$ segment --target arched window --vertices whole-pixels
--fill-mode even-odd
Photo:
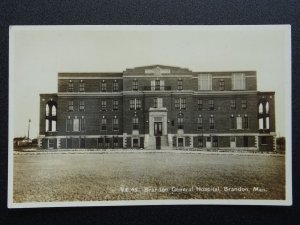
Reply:
[[[259,105],[259,113],[263,113],[263,104],[261,102]]]
[[[52,114],[52,116],[56,116],[56,107],[57,106],[53,105],[51,110]]]
[[[46,104],[46,116],[49,116],[50,109],[49,104]]]
[[[179,113],[177,119],[178,130],[179,129],[183,129],[184,127],[184,117],[183,119],[184,115],[181,113]]]
[[[203,119],[201,115],[199,115],[199,117],[197,119],[197,130],[199,130],[203,129]]]
[[[266,102],[265,107],[265,111],[267,115],[269,112],[269,102]]]
[[[45,131],[47,132],[56,131],[56,126],[57,116],[56,118],[57,112],[57,105],[55,101],[54,102],[52,98],[47,102],[46,106],[46,110],[45,127]]]

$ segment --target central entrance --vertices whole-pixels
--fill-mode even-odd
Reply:
[[[154,135],[157,136],[161,136],[162,134],[162,122],[154,122]]]

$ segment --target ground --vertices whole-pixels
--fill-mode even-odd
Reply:
[[[285,199],[285,160],[284,156],[265,154],[216,154],[161,152],[151,152],[147,153],[134,151],[135,152],[75,152],[66,154],[60,153],[22,153],[14,154],[14,175],[13,198],[14,202],[42,202],[65,201],[85,201],[151,199]]]

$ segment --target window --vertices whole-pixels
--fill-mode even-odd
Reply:
[[[155,80],[155,90],[160,90],[160,80]]]
[[[184,114],[180,113],[177,118],[177,121],[178,129],[183,129],[184,127],[183,122],[184,124],[184,120],[183,115]]]
[[[186,109],[186,99],[180,99],[181,101],[181,109]]]
[[[101,103],[101,109],[102,111],[106,111],[107,107],[107,103],[106,100],[102,100]]]
[[[175,99],[175,109],[186,109],[186,99],[178,98],[180,99]]]
[[[69,92],[73,92],[74,90],[74,85],[72,81],[73,80],[70,80],[68,86],[68,90]]]
[[[262,146],[263,145],[267,145],[267,138],[264,136],[262,136],[261,141]]]
[[[202,99],[198,99],[198,110],[202,110],[203,108],[203,100]]]
[[[270,124],[269,117],[266,117],[266,129],[270,129]]]
[[[71,118],[69,116],[66,120],[66,131],[69,132],[73,130],[72,127],[73,129],[73,123],[71,122],[73,122]]]
[[[219,89],[220,91],[224,91],[225,89],[225,82],[222,78],[220,81],[219,79]]]
[[[119,129],[119,119],[117,118],[113,118],[113,131],[118,131]]]
[[[54,147],[54,139],[48,139],[49,141],[48,140],[48,145],[49,149],[53,149]]]
[[[236,129],[242,129],[242,117],[241,116],[237,116],[236,119]]]
[[[106,131],[107,129],[107,119],[106,118],[102,118],[101,121],[101,129],[102,131]]]
[[[57,106],[53,105],[52,106],[51,112],[52,116],[56,116],[56,107]]]
[[[214,110],[214,100],[212,99],[210,100],[209,101],[209,110]]]
[[[136,91],[138,90],[138,81],[137,80],[133,80],[132,87],[133,90]]]
[[[84,111],[85,109],[85,102],[83,101],[79,101],[79,111]]]
[[[266,102],[265,107],[265,111],[267,115],[269,112],[269,102]]]
[[[249,123],[248,116],[247,113],[244,117],[244,129],[248,129],[249,127]]]
[[[232,89],[235,90],[245,90],[245,74],[243,73],[235,73],[233,74],[232,75]]]
[[[242,109],[246,109],[247,107],[247,100],[243,99],[242,102]]]
[[[175,109],[180,109],[180,99],[175,99]]]
[[[154,108],[157,108],[157,100],[159,99],[155,98],[154,99]]]
[[[197,130],[199,130],[203,129],[203,119],[201,115],[199,115],[199,117],[197,119]]]
[[[177,89],[179,90],[183,90],[183,83],[182,79],[179,79],[177,82]]]
[[[198,81],[198,90],[211,90],[212,88],[212,78],[211,74],[201,74],[200,76],[199,74]]]
[[[73,121],[73,131],[77,132],[78,130],[79,132],[79,119],[78,118],[74,118]]]
[[[173,119],[171,122],[171,126],[175,126],[175,121]]]
[[[136,99],[136,110],[140,110],[141,108],[141,99]]]
[[[107,85],[105,81],[103,80],[101,84],[101,90],[102,92],[106,92],[107,90]]]
[[[118,138],[117,137],[113,137],[113,146],[115,147],[119,147]]]
[[[110,146],[110,138],[106,138],[105,136],[105,148],[109,148]]]
[[[85,131],[86,129],[86,121],[83,115],[82,118],[80,120],[80,129],[81,131]]]
[[[46,104],[46,116],[49,116],[50,109],[49,104]]]
[[[130,105],[130,110],[140,110],[142,107],[142,103],[141,99],[130,99],[130,103],[129,101]]]
[[[215,128],[215,124],[214,117],[212,114],[209,119],[209,125],[210,129],[214,129]]]
[[[231,99],[231,105],[230,103],[231,109],[236,109],[236,100],[235,99]]]
[[[80,92],[84,92],[85,90],[85,83],[81,80],[79,84],[79,90]]]
[[[203,147],[203,136],[199,136],[201,137],[198,137],[198,147]]]
[[[264,125],[263,118],[259,118],[259,129],[264,129]]]
[[[117,100],[113,100],[113,110],[115,111],[119,110],[119,101]]]
[[[113,83],[113,91],[115,92],[119,91],[119,85],[117,81],[115,80]]]
[[[233,115],[231,115],[230,120],[230,129],[235,129],[235,119]]]
[[[263,104],[261,102],[259,105],[259,113],[262,114],[263,112]]]
[[[133,122],[133,130],[138,130],[139,128],[139,122],[138,117],[133,117],[132,124]]]
[[[69,101],[68,104],[68,111],[74,111],[74,102],[73,101]]]
[[[213,136],[212,138],[213,142],[213,147],[218,147],[218,137],[217,136]]]
[[[135,99],[130,99],[130,110],[134,110],[135,108]]]

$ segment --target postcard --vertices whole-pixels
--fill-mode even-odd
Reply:
[[[291,142],[291,30],[289,25],[249,25],[243,26],[10,26],[9,63],[9,156],[8,208],[87,206],[167,205],[215,204],[230,205],[292,205]]]

